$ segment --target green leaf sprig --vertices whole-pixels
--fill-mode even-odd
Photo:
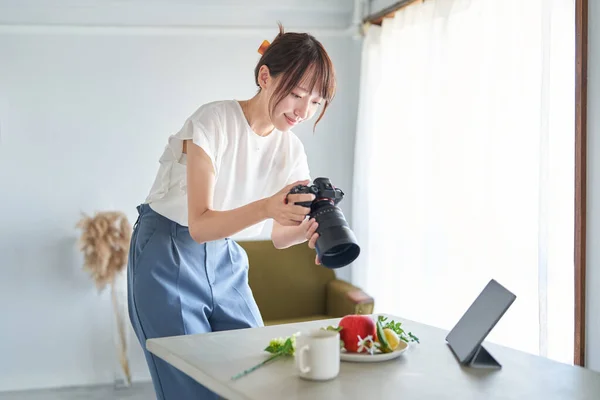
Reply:
[[[292,356],[295,354],[296,344],[296,339],[297,333],[291,336],[286,338],[276,338],[271,340],[268,345],[264,350],[272,355],[263,361],[258,364],[235,375],[230,379],[236,380],[254,371],[264,365],[280,357],[288,356]]]
[[[414,335],[410,332],[405,332],[401,326],[402,322],[396,322],[392,320],[386,323],[387,317],[382,316],[378,316],[378,320],[381,322],[383,329],[388,328],[394,331],[398,335],[400,339],[406,342],[415,342],[420,343],[419,339]]]

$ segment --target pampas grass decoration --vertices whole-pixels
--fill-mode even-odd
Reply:
[[[125,317],[118,304],[120,304],[115,286],[117,276],[126,268],[132,228],[123,212],[109,211],[95,213],[93,217],[84,214],[76,226],[83,231],[79,241],[79,246],[84,255],[84,269],[91,275],[100,294],[107,286],[111,286],[111,297],[116,318],[120,342],[119,355],[119,361],[128,386],[131,382],[131,378],[129,364],[127,356],[127,346],[125,328]]]
[[[80,241],[80,249],[84,254],[84,269],[89,272],[96,284],[98,290],[102,292],[106,285],[113,283],[117,274],[123,271],[127,264],[131,233],[131,227],[125,215],[120,212],[109,211],[96,213],[93,218],[84,214],[76,226],[82,230]]]

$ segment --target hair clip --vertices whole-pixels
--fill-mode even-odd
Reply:
[[[268,47],[269,47],[270,43],[269,41],[265,40],[263,40],[263,41],[258,49],[258,54],[259,52],[262,56]]]

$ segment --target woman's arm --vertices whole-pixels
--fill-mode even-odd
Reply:
[[[284,226],[274,221],[271,236],[272,242],[277,249],[282,249],[305,242],[307,239],[309,248],[314,249],[319,235],[316,231],[318,224],[314,219],[307,219],[298,226]],[[315,264],[321,264],[317,254],[315,257]]]
[[[306,215],[306,208],[286,203],[285,196],[293,186],[300,183],[295,183],[283,189],[274,196],[256,201],[235,209],[226,211],[214,211],[212,202],[214,190],[215,172],[210,158],[201,147],[186,141],[184,145],[184,150],[187,154],[187,185],[188,207],[188,223],[190,234],[194,240],[200,243],[229,237],[243,230],[268,218],[277,219],[283,226],[299,226]]]
[[[200,243],[223,238],[230,236],[252,225],[260,222],[267,218],[266,213],[265,200],[260,200],[230,211],[222,212],[212,210],[212,203],[214,188],[215,172],[210,158],[202,148],[190,143],[184,147],[187,154],[187,185],[188,207],[188,223],[191,235],[194,240]]]
[[[303,243],[309,239],[309,247],[314,249],[316,241],[319,235],[315,232],[319,224],[313,219],[306,219],[298,226],[284,226],[274,221],[271,235],[271,239],[274,245],[278,249],[284,249],[299,244]]]
[[[275,248],[280,249],[284,249],[304,242],[307,240],[305,236],[308,218],[298,226],[284,226],[274,221],[271,234],[271,239]]]

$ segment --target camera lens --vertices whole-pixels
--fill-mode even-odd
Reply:
[[[316,251],[322,265],[333,269],[343,267],[353,262],[360,255],[360,248],[357,243],[356,237],[350,228],[341,210],[336,206],[324,199],[313,204],[313,210],[311,215],[319,224],[317,230],[319,234],[316,244]]]

